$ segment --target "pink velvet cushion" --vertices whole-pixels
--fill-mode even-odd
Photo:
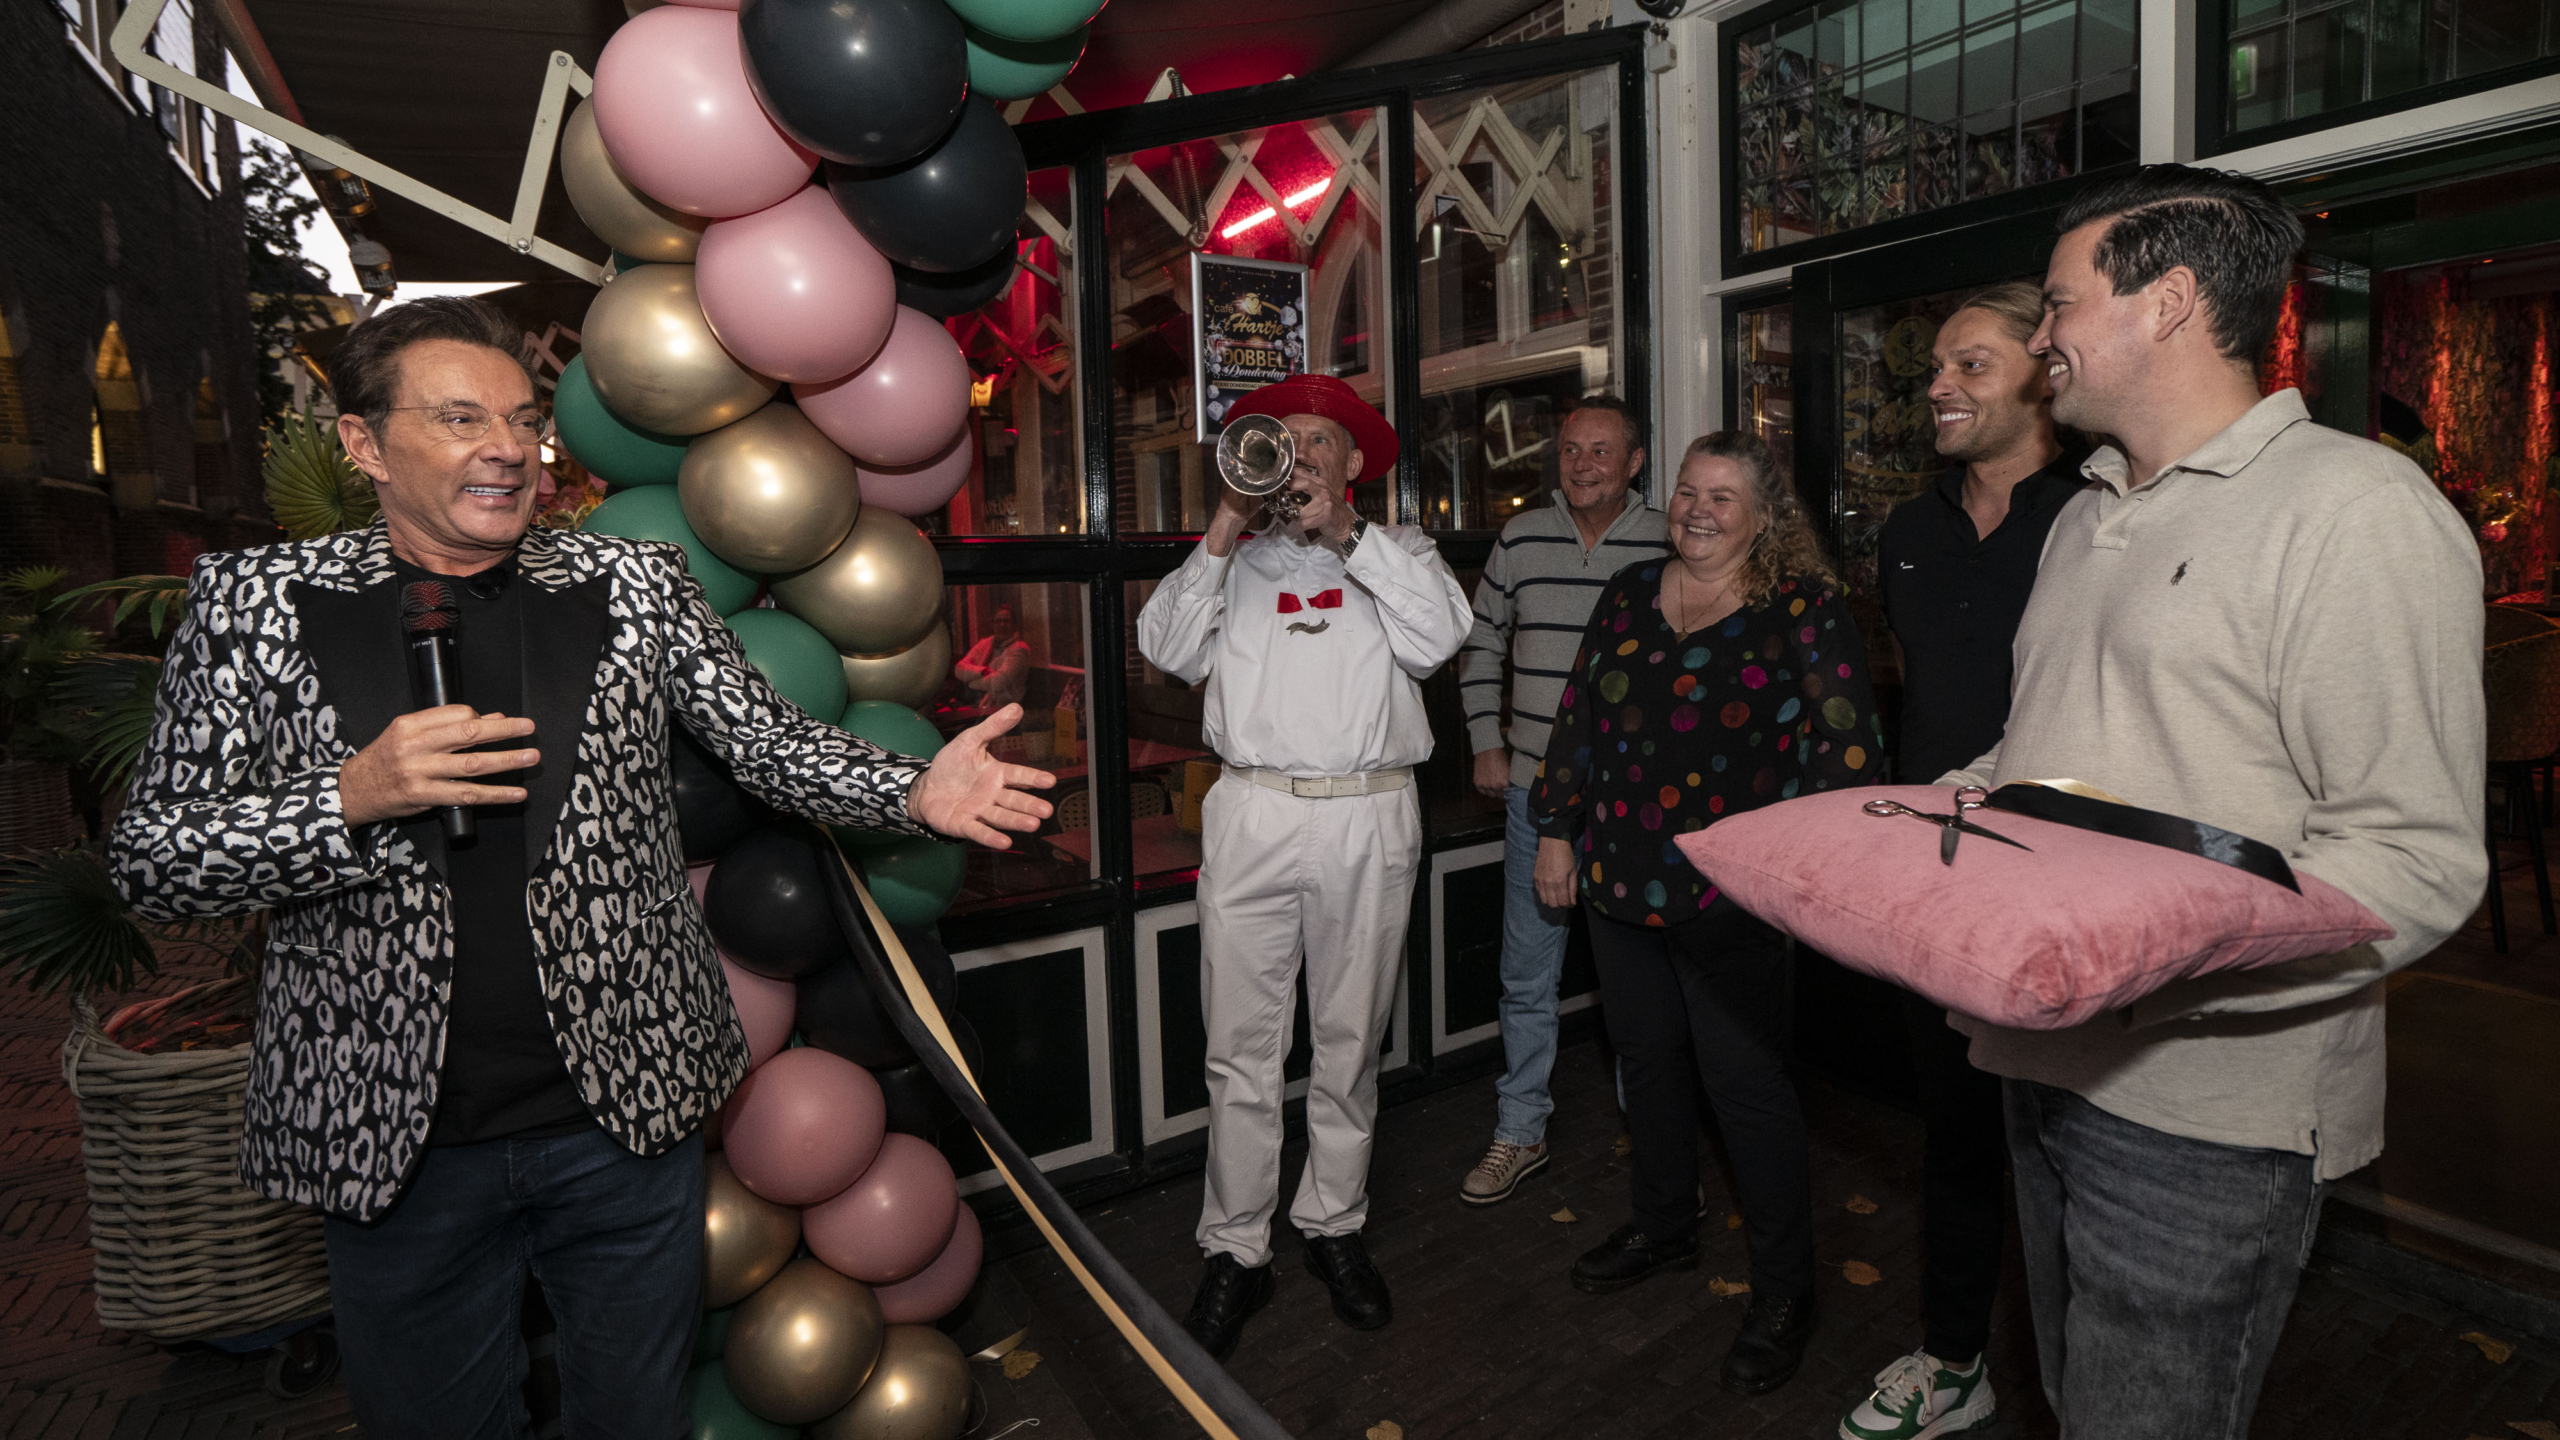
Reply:
[[[1951,786],[1862,787],[1802,797],[1725,819],[1675,842],[1703,874],[1743,908],[1843,964],[1909,988],[1953,1010],[2009,1027],[2063,1029],[2129,1003],[2175,979],[2331,953],[2394,934],[2391,927],[2336,888],[2297,870],[2301,893],[2196,855],[1994,810],[1968,812],[1973,822],[2031,848],[2032,854],[1977,835],[1962,838],[1952,867],[1940,864],[1938,827],[1904,816],[1869,816],[1861,805],[1882,798],[1941,815],[1954,809]]]

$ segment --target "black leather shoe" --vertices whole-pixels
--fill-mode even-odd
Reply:
[[[1185,1318],[1183,1327],[1213,1358],[1223,1361],[1233,1354],[1247,1319],[1270,1302],[1276,1289],[1276,1278],[1271,1264],[1248,1268],[1226,1253],[1213,1253],[1207,1257],[1191,1309]]]
[[[1373,1330],[1388,1324],[1392,1318],[1392,1306],[1386,1283],[1366,1252],[1359,1232],[1338,1236],[1304,1236],[1306,1269],[1328,1287],[1336,1316],[1355,1330]]]
[[[1695,1235],[1674,1241],[1652,1237],[1630,1222],[1612,1233],[1602,1244],[1578,1257],[1571,1271],[1574,1287],[1586,1293],[1603,1294],[1621,1290],[1665,1268],[1694,1270],[1698,1261]]]
[[[1752,1397],[1777,1389],[1796,1374],[1817,1319],[1816,1301],[1810,1296],[1789,1300],[1766,1300],[1755,1296],[1720,1370],[1720,1384],[1730,1392]]]

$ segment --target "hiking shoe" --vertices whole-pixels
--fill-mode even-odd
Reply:
[[[1968,1369],[1958,1370],[1923,1351],[1897,1359],[1875,1377],[1875,1392],[1844,1415],[1838,1429],[1839,1440],[1923,1440],[1971,1429],[1992,1419],[1997,1409],[1985,1362],[1978,1357]]]
[[[1461,1200],[1472,1205],[1490,1205],[1511,1197],[1521,1182],[1547,1167],[1550,1158],[1545,1143],[1524,1146],[1496,1140],[1462,1183]]]

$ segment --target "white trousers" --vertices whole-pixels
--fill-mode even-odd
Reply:
[[[1357,1232],[1365,1221],[1381,1045],[1392,1017],[1421,843],[1416,787],[1360,796],[1301,798],[1229,776],[1204,799],[1203,861],[1198,882],[1210,1121],[1204,1205],[1196,1236],[1205,1252],[1229,1254],[1248,1267],[1268,1263],[1283,1137],[1284,1063],[1291,1046],[1298,970],[1305,958],[1312,1050],[1306,1109],[1310,1154],[1289,1217],[1302,1233],[1329,1236]]]

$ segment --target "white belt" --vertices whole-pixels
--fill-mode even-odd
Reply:
[[[1274,770],[1229,765],[1224,767],[1228,775],[1302,798],[1329,798],[1377,793],[1401,789],[1413,783],[1411,766],[1334,776],[1301,777]]]

